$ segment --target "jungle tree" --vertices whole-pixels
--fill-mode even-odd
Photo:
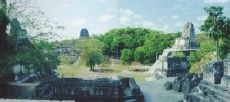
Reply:
[[[229,52],[229,48],[228,44],[230,39],[229,38],[229,24],[230,26],[229,19],[225,16],[223,16],[223,7],[213,6],[209,7],[206,7],[205,10],[208,14],[208,16],[206,20],[205,20],[203,25],[200,27],[201,31],[203,31],[207,34],[208,34],[210,38],[211,38],[215,41],[217,56],[218,56],[223,59]]]

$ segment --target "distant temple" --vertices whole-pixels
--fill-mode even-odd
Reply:
[[[80,32],[80,38],[88,38],[89,37],[89,33],[87,29],[82,29]]]

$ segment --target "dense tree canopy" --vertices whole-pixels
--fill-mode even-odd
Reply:
[[[174,39],[180,35],[179,33],[171,34],[167,34],[162,32],[150,30],[151,29],[137,28],[123,28],[119,29],[114,29],[99,37],[99,39],[106,45],[103,47],[103,51],[104,55],[108,55],[109,57],[120,58],[122,55],[122,59],[123,63],[126,60],[123,60],[124,56],[126,56],[127,57],[131,55],[133,57],[129,57],[129,63],[133,61],[138,61],[142,63],[153,63],[155,60],[156,55],[160,55],[164,49],[170,46],[174,41]],[[130,53],[131,50],[132,54],[128,53],[127,48],[128,49]],[[123,53],[122,54],[123,49],[126,49]],[[124,55],[124,53],[128,54],[129,55]]]

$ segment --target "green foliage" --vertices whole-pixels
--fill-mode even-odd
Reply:
[[[13,18],[10,23],[11,27],[10,31],[10,35],[11,39],[16,40],[18,38],[25,36],[27,36],[27,31],[24,29],[22,29],[20,24],[18,20],[16,19],[18,18]]]
[[[0,18],[1,18],[5,19],[2,21],[6,20],[8,20],[8,18],[6,12],[6,7],[7,9],[6,4],[6,0],[0,0]],[[5,21],[7,22],[9,21]]]
[[[134,50],[134,55],[135,61],[139,62],[144,63],[143,60],[144,62],[144,51],[145,51],[143,47],[137,47],[135,51]]]
[[[230,19],[225,16],[223,16],[223,7],[213,6],[209,7],[206,7],[205,10],[208,14],[208,18],[204,21],[204,24],[199,28],[203,31],[207,34],[208,34],[210,38],[214,39],[215,42],[217,55],[222,59],[225,58],[230,51],[230,47],[226,45],[229,45],[230,36],[229,38],[230,32]]]
[[[83,47],[82,51],[82,54],[84,61],[85,59],[86,65],[90,67],[90,70],[94,70],[94,66],[97,64],[99,64],[103,61],[104,57],[102,51],[102,49],[104,45],[104,43],[95,38],[91,38],[85,41],[84,49]]]
[[[175,57],[185,57],[185,54],[183,52],[179,51],[178,51],[175,53]]]
[[[212,58],[211,54],[212,55],[214,53],[215,49],[216,49],[214,45],[215,43],[213,39],[208,38],[204,35],[197,35],[197,40],[199,44],[200,48],[198,51],[194,51],[190,53],[189,59],[189,63],[191,67],[190,70],[190,72],[194,73],[198,73],[196,72],[201,70],[202,63],[203,64],[204,64],[210,61]],[[210,56],[207,56],[208,53]],[[210,60],[208,60],[209,58]]]
[[[25,66],[26,69],[29,70],[39,70],[48,71],[50,69],[56,69],[59,63],[57,55],[54,51],[53,53],[53,45],[51,43],[43,41],[42,41],[35,43],[31,46],[27,45],[29,48],[30,46],[29,50],[25,51],[16,51],[15,55],[12,57],[11,58],[11,63],[14,64],[19,64]]]
[[[45,41],[40,41],[34,44],[36,48],[37,52],[38,50],[37,56],[37,60],[38,58],[41,65],[42,63],[42,67],[46,69],[56,69],[59,63],[58,57],[56,52],[54,52],[54,47],[55,45],[49,42]]]
[[[110,31],[105,34],[100,36],[99,38],[105,45],[103,48],[103,53],[104,55],[108,55],[110,57],[118,58],[122,56],[122,53],[123,49],[130,49],[128,50],[132,51],[132,55],[135,56],[129,61],[124,63],[130,63],[135,60],[145,64],[152,63],[155,61],[156,54],[158,55],[162,53],[163,49],[164,49],[172,45],[174,41],[174,39],[178,37],[180,34],[181,33],[177,33],[167,34],[162,32],[150,30],[151,29],[137,28],[123,28],[119,29],[114,29]]]
[[[220,50],[219,53],[220,58],[222,58],[222,59],[227,57],[227,56],[230,52],[230,38],[226,39],[228,38],[222,38],[224,39],[220,40],[219,45],[220,48],[218,49]]]
[[[0,0],[0,26],[1,24],[0,29],[0,60],[1,58],[0,64],[1,68],[0,69],[0,76],[1,74],[4,70],[8,70],[9,68],[9,58],[8,56],[13,52],[9,51],[12,50],[7,47],[8,43],[7,40],[7,36],[6,31],[7,25],[9,22],[6,12],[6,0]]]
[[[45,41],[41,40],[33,43],[30,41],[26,30],[22,28],[19,22],[16,18],[15,18],[11,20],[11,27],[9,36],[11,43],[14,48],[14,50],[13,48],[14,54],[12,55],[10,63],[13,65],[19,64],[25,66],[28,70],[33,69],[38,69],[38,70],[42,68],[43,71],[45,71],[48,69],[56,69],[57,66],[59,62],[58,63],[57,55],[54,51],[54,46],[52,43]]]
[[[146,64],[152,63],[155,62],[156,56],[157,54],[158,56],[162,53],[164,49],[171,46],[174,41],[175,38],[178,37],[179,34],[164,34],[163,32],[159,32],[155,31],[156,32],[152,32],[148,34],[146,34],[145,39],[146,39],[143,46],[142,46],[144,50],[144,56],[143,60],[145,61],[140,61]]]
[[[142,46],[145,40],[145,39],[144,35],[151,32],[149,29],[135,28],[122,28],[120,29],[114,29],[101,36],[100,37],[99,39],[103,42],[105,43],[105,47],[103,49],[103,53],[109,56],[118,57],[120,57],[122,49],[126,48],[131,50],[135,50],[137,47]]]
[[[123,49],[121,53],[121,58],[120,59],[123,64],[129,64],[134,60],[132,51],[128,49]]]

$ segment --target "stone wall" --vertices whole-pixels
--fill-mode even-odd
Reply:
[[[188,73],[188,61],[186,57],[168,57],[167,60],[167,69],[165,69],[166,76],[170,77],[171,76],[176,76],[182,74]]]
[[[202,79],[202,75],[195,74],[191,74],[191,73],[189,74],[181,75],[175,78],[172,84],[173,90],[178,91],[176,92],[181,92],[185,95],[188,95],[190,93],[191,89],[195,87],[199,84]]]
[[[225,87],[224,87],[220,85],[211,83],[207,81],[201,81],[199,85],[197,86],[199,87],[194,88],[191,93],[187,96],[187,101],[190,102],[229,102],[230,98],[230,90]]]
[[[225,61],[227,60],[223,61],[216,61],[206,64],[203,69],[203,80],[199,83],[198,87],[195,87],[188,95],[184,94],[186,95],[186,100],[189,102],[228,102],[230,99],[230,75],[228,74],[228,70],[225,70],[229,68],[229,61]]]
[[[117,101],[122,100],[128,97],[132,99],[136,99],[136,100],[143,96],[138,85],[136,84],[134,80],[129,78],[118,80],[111,80],[107,78],[102,78],[94,80],[84,80],[77,78],[64,78],[54,81],[44,82],[37,86],[36,89],[36,97],[39,99],[43,99],[62,100],[66,100],[87,101],[93,101],[91,100],[103,102],[110,101]]]

